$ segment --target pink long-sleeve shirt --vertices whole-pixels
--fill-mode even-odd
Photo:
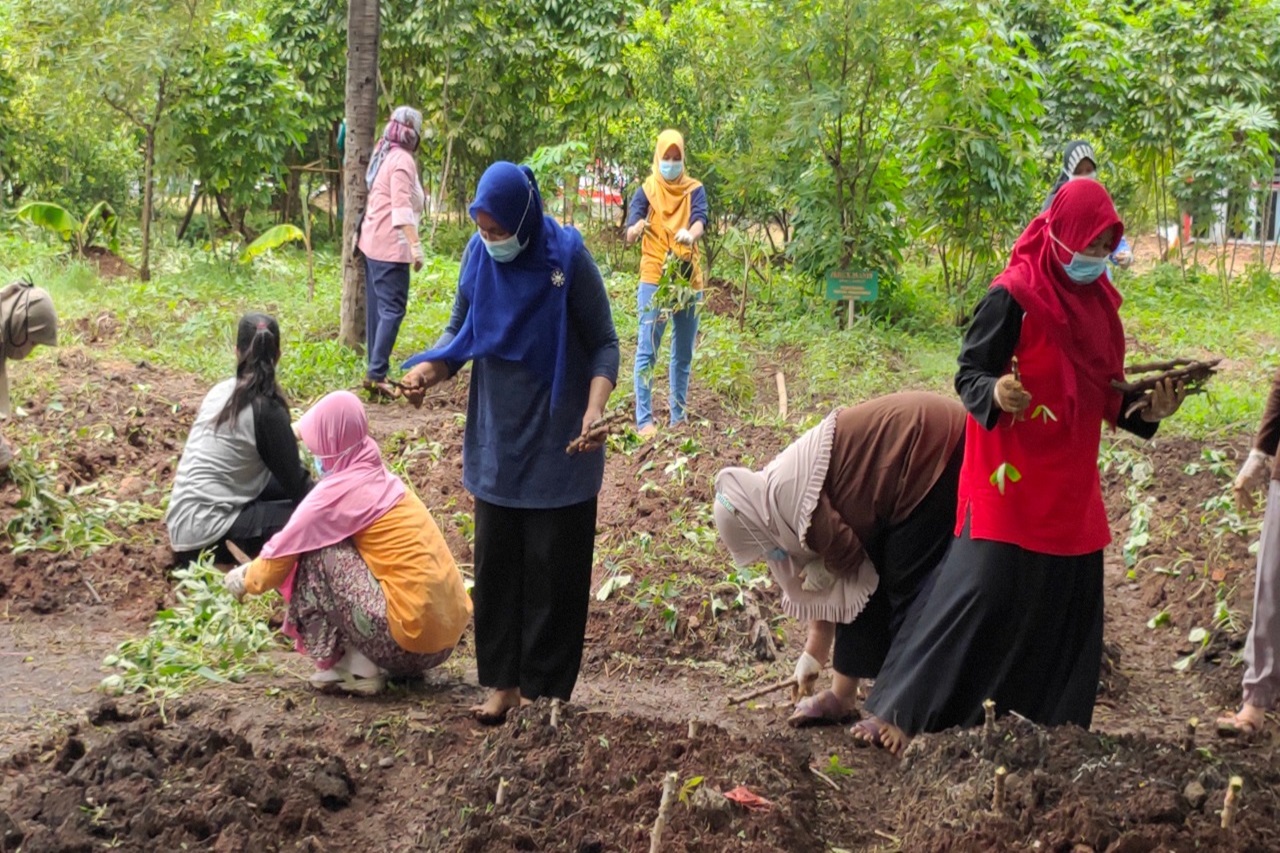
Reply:
[[[398,229],[405,224],[417,229],[424,206],[424,195],[412,154],[405,149],[393,146],[387,153],[369,191],[359,243],[360,250],[371,259],[384,262],[407,263],[412,261],[411,250],[404,236]]]

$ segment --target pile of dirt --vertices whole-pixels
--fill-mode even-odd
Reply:
[[[169,489],[185,437],[202,397],[202,389],[146,363],[97,362],[83,347],[67,347],[57,352],[59,385],[52,391],[20,402],[27,416],[15,421],[6,434],[16,447],[38,446],[37,466],[55,471],[55,491],[82,505],[97,507],[112,541],[87,555],[61,550],[37,550],[16,554],[11,547],[0,553],[0,599],[7,599],[11,610],[44,614],[83,604],[135,604],[147,619],[168,593],[167,571],[173,562],[162,522],[154,517],[138,522],[121,520],[110,511],[111,502],[149,505],[156,516]],[[0,528],[19,523],[30,508],[17,482],[0,479]],[[83,329],[87,335],[112,338],[116,320],[106,315]]]
[[[1280,783],[1280,768],[1274,746],[1212,744],[1212,748],[1184,748],[1143,736],[1107,737],[1072,727],[1045,729],[1016,718],[999,720],[990,730],[955,731],[917,738],[909,748],[898,780],[898,813],[893,823],[902,828],[902,849],[917,851],[982,850],[1024,850],[1033,838],[1041,850],[1135,853],[1157,850],[1273,851],[1280,848],[1280,805],[1273,794]],[[1223,830],[1220,815],[1230,777],[1239,775],[1245,783],[1232,829]],[[1006,768],[1004,803],[995,809],[996,768]]]
[[[280,849],[282,843],[302,841],[324,830],[327,815],[347,808],[357,791],[343,759],[297,739],[269,749],[255,747],[239,735],[203,725],[166,727],[158,717],[152,716],[116,728],[100,741],[90,746],[72,729],[54,750],[34,758],[42,763],[15,782],[0,816],[0,847],[34,853],[42,851],[86,851],[109,846],[129,850],[208,849],[218,851]],[[19,767],[31,756],[19,755],[10,760]]]
[[[82,256],[85,260],[94,265],[100,278],[137,278],[138,270],[119,256],[105,247],[97,246],[88,246],[82,251]]]

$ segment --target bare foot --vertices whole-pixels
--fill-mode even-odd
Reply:
[[[649,439],[655,437],[658,433],[658,429],[655,424],[650,423],[637,430],[637,434],[643,439]]]
[[[507,713],[512,709],[528,703],[520,695],[518,687],[493,691],[485,702],[471,707],[470,711],[475,719],[483,724],[490,725],[497,725],[505,722]]]
[[[880,736],[881,744],[885,749],[896,757],[901,757],[909,743],[911,738],[897,726],[880,721]]]
[[[867,746],[884,747],[883,736],[885,725],[881,720],[873,715],[870,715],[855,723],[850,732],[858,746]]]
[[[1239,711],[1234,714],[1221,717],[1216,722],[1217,733],[1221,737],[1236,737],[1251,738],[1261,733],[1265,720],[1265,712],[1263,708],[1247,703],[1243,703]]]

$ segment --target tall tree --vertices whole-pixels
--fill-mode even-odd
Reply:
[[[371,155],[377,123],[378,91],[379,0],[350,0],[348,11],[348,46],[345,103],[346,124],[344,165],[343,280],[340,323],[341,339],[344,344],[355,347],[363,341],[365,326],[365,286],[363,265],[354,254],[354,245],[367,200],[365,174]]]
[[[38,53],[42,72],[57,77],[68,90],[87,86],[95,97],[138,130],[143,148],[141,279],[149,280],[157,145],[175,107],[181,103],[187,86],[181,70],[207,38],[210,22],[221,4],[216,0],[136,0],[132,2],[81,3],[76,0],[29,1],[25,5],[26,34],[39,40]]]

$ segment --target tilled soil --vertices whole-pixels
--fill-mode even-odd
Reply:
[[[704,543],[712,476],[723,464],[764,464],[795,432],[777,424],[746,421],[708,400],[696,400],[703,419],[648,444],[615,437],[601,500],[595,583],[625,573],[632,581],[601,601],[593,596],[579,703],[561,708],[556,729],[545,701],[521,710],[498,730],[478,727],[465,709],[482,695],[464,656],[424,684],[400,686],[374,701],[311,696],[290,674],[306,666],[289,654],[282,675],[208,689],[162,706],[139,698],[100,701],[90,694],[96,662],[124,635],[139,633],[168,595],[170,555],[158,520],[132,526],[86,559],[40,551],[0,554],[0,609],[7,621],[0,673],[17,693],[0,704],[0,850],[350,850],[647,850],[665,773],[676,772],[682,796],[670,815],[662,850],[1007,850],[1104,851],[1280,849],[1275,744],[1217,741],[1211,718],[1238,699],[1240,669],[1233,663],[1249,618],[1257,517],[1235,515],[1221,500],[1247,440],[1205,447],[1185,440],[1116,441],[1128,457],[1114,456],[1102,479],[1116,541],[1107,552],[1108,646],[1094,733],[1001,720],[992,731],[951,732],[917,738],[901,763],[877,749],[857,749],[843,728],[790,731],[784,693],[726,711],[724,696],[786,674],[804,631],[779,618],[776,587],[727,587],[728,557]],[[160,506],[203,386],[145,365],[113,363],[90,346],[59,351],[59,384],[21,403],[29,414],[9,437],[38,443],[41,462],[56,460],[58,488]],[[396,403],[370,407],[371,424],[390,464],[404,473],[433,512],[464,570],[469,572],[471,498],[460,486],[460,453],[466,388],[458,383],[435,392],[421,412]],[[1218,814],[1231,775],[1245,779],[1235,827],[1222,830]],[[83,340],[107,344],[118,332],[109,317],[79,329]],[[741,785],[770,802],[751,812],[721,797]],[[0,485],[0,524],[22,512],[16,487]],[[1146,543],[1129,549],[1137,501],[1147,506]],[[1008,770],[1004,808],[991,808],[996,766]],[[1203,721],[1191,750],[1183,741],[1190,717]]]

